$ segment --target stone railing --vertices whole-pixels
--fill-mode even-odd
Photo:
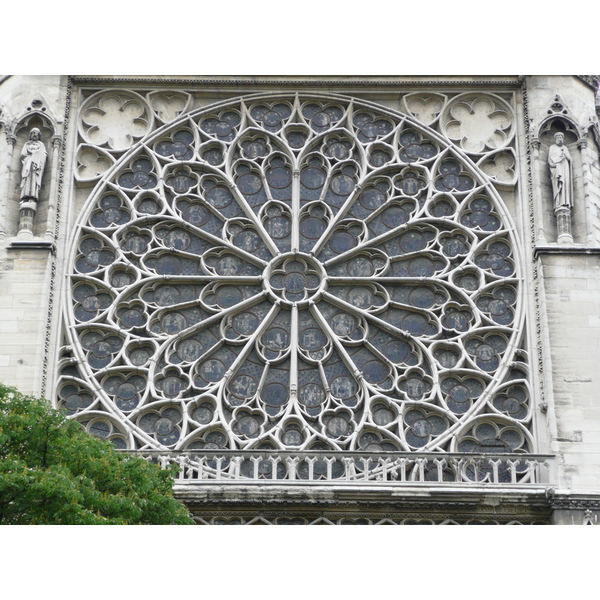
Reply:
[[[181,467],[175,484],[239,484],[348,485],[374,485],[397,486],[421,484],[443,486],[455,484],[466,485],[492,484],[525,487],[545,487],[553,481],[554,456],[526,454],[396,453],[344,452],[238,451],[210,450],[182,452],[140,451],[130,453],[166,467],[173,463]]]

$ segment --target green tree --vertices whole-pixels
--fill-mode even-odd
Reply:
[[[177,472],[177,466],[165,470],[140,458],[117,452],[110,443],[96,438],[85,432],[80,425],[67,419],[62,412],[52,408],[46,400],[25,396],[14,389],[0,384],[0,524],[193,524],[186,507],[172,496],[172,478]]]

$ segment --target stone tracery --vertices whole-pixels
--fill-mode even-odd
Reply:
[[[60,403],[78,420],[121,447],[337,449],[523,451],[532,450],[525,356],[519,349],[522,335],[519,260],[507,217],[488,178],[438,134],[411,118],[334,97],[267,97],[231,102],[219,109],[196,111],[167,125],[109,170],[96,188],[83,215],[72,260],[69,334],[84,365],[77,375],[64,374],[59,389]],[[467,145],[474,152],[505,145],[508,113],[470,98],[476,115],[494,116],[488,138]],[[97,108],[82,123],[102,128]],[[132,139],[116,141],[106,135],[95,142],[121,147]],[[143,114],[142,104],[132,99],[136,120]],[[451,117],[458,122],[465,111],[460,103]],[[145,125],[140,122],[129,135],[142,136]],[[463,139],[459,124],[447,123]]]

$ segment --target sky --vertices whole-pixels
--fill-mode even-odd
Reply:
[[[508,0],[496,4],[472,0],[451,3],[435,0],[364,3],[335,0],[307,0],[294,4],[271,0],[256,2],[209,2],[143,3],[108,0],[99,3],[45,2],[30,0],[27,4],[28,19],[24,22],[19,3],[3,7],[3,56],[0,66],[5,74],[52,74],[125,75],[129,74],[274,75],[374,75],[397,74],[407,75],[594,74],[599,70],[592,4],[576,0],[569,2],[569,13],[578,16],[563,27],[558,12],[549,5]],[[9,27],[9,23],[22,23],[21,27]]]

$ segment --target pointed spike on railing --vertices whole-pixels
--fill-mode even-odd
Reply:
[[[232,459],[233,467],[233,480],[237,480],[241,478],[241,464],[243,460],[243,457],[237,456]]]
[[[345,473],[344,473],[346,482],[351,480],[351,475],[353,475],[354,467],[353,469],[354,463],[354,459],[350,457],[344,457],[343,456],[342,461],[345,466]]]
[[[296,456],[292,457],[293,456],[289,456],[285,459],[288,465],[288,472],[290,480],[296,480],[297,472],[297,467],[300,459]]]
[[[490,458],[488,461],[492,466],[493,478],[493,483],[499,483],[499,467],[502,462],[500,459],[494,460]]]
[[[334,457],[323,457],[323,459],[327,465],[327,481],[331,481],[333,478],[333,464],[337,459]]]
[[[269,456],[269,461],[270,459],[272,467],[271,478],[273,480],[277,480],[277,467],[280,461],[281,460],[279,456]],[[285,475],[284,478],[285,480]]]
[[[382,481],[387,481],[388,469],[392,462],[389,458],[385,457],[379,457],[378,463],[381,466],[380,475],[376,478]]]
[[[176,456],[175,462],[180,466],[180,470],[177,476],[177,480],[184,480],[186,477],[186,473],[187,467],[189,463],[189,459],[185,456]]]
[[[437,469],[437,482],[439,483],[443,482],[443,475],[444,467],[445,469],[447,463],[445,458],[439,459],[434,457],[433,461],[436,465]]]
[[[257,480],[260,479],[259,474],[259,467],[260,463],[262,460],[262,455],[257,455],[259,456],[255,456],[251,457],[251,461],[254,463],[253,466],[253,480]]]
[[[516,460],[507,460],[507,464],[510,466],[511,483],[516,483],[517,481],[517,474],[516,469],[517,467],[521,462],[520,458]]]
[[[528,466],[529,482],[534,484],[538,478],[536,475],[539,469],[540,464],[538,460],[525,459],[525,461]]]
[[[548,485],[551,481],[554,466],[553,457],[542,455],[513,455],[497,454],[473,455],[454,453],[396,453],[332,451],[326,452],[274,451],[276,452],[247,450],[233,451],[222,450],[202,452],[190,451],[184,453],[172,452],[141,451],[136,454],[146,461],[156,463],[163,469],[175,462],[181,469],[174,479],[179,482],[234,482],[254,480],[291,481],[303,480],[307,483],[353,485],[366,484],[371,485],[417,483],[431,486],[453,483],[468,485],[478,485],[482,484],[531,486]],[[242,475],[242,466],[245,462],[253,466],[250,474]],[[306,465],[309,476],[300,478],[300,465]],[[506,481],[501,481],[505,471],[508,476]],[[445,482],[446,472],[452,474]],[[281,463],[286,472],[278,468]],[[315,469],[317,464],[324,469]]]
[[[317,457],[308,457],[305,459],[308,464],[309,469],[308,476],[308,480],[313,482],[314,478],[314,465],[317,460]]]
[[[216,473],[216,477],[217,481],[222,479],[221,474],[222,476],[222,465],[226,458],[225,456],[221,456],[215,458],[217,466]]]
[[[197,476],[198,480],[203,480],[205,472],[204,468],[206,459],[207,458],[203,456],[198,459],[198,461]]]
[[[363,479],[368,481],[369,477],[370,466],[370,462],[369,458],[361,457],[357,460],[359,460],[362,462],[363,466]]]

